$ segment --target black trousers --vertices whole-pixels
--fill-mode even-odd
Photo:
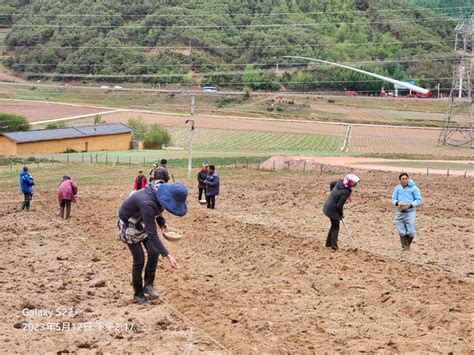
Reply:
[[[207,206],[207,208],[212,209],[216,208],[215,207],[215,196],[206,196]]]
[[[24,199],[21,210],[27,209],[25,210],[29,211],[30,206],[30,202],[32,198],[32,193],[24,193]]]
[[[204,192],[204,197],[205,195],[206,189],[204,188],[200,188],[200,186],[198,189],[199,193],[198,198],[199,202],[202,198]]]
[[[340,220],[338,219],[334,219],[330,218],[331,224],[331,226],[328,232],[327,238],[325,246],[328,247],[335,249],[339,249],[337,244],[338,240],[338,235],[340,227]]]
[[[133,260],[132,271],[132,280],[135,296],[143,296],[143,286],[142,273],[145,262],[145,257],[142,245],[143,244],[147,252],[147,261],[145,271],[145,286],[149,285],[152,286],[155,278],[155,274],[159,259],[158,242],[156,238],[148,237],[143,242],[132,244],[127,244],[132,255]]]
[[[70,217],[71,211],[71,200],[62,199],[60,206],[60,217],[66,219]],[[65,209],[66,211],[66,215],[64,215]]]

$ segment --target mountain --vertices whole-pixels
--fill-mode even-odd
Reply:
[[[379,90],[381,82],[341,69],[335,69],[320,65],[307,65],[306,61],[283,58],[288,55],[310,57],[343,63],[400,79],[413,79],[419,84],[432,87],[439,83],[449,86],[455,54],[452,50],[454,19],[436,13],[402,0],[137,0],[11,0],[7,5],[0,5],[0,27],[8,27],[4,65],[15,73],[31,78],[99,80],[113,82],[144,82],[154,84],[209,84],[242,88],[277,90],[282,86],[302,90],[314,89],[339,90],[344,88],[364,91]]]

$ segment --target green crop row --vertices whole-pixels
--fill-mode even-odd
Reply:
[[[341,143],[341,138],[337,137],[298,133],[289,133],[250,131],[224,130],[211,129],[199,129],[195,131],[193,138],[193,147],[197,150],[214,150],[265,151],[286,150],[305,151],[333,151],[337,150]],[[172,138],[172,145],[180,147],[187,147],[189,143],[189,133],[187,129],[179,128],[168,128]]]

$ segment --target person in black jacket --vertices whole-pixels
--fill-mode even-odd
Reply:
[[[324,214],[331,220],[331,226],[328,233],[325,246],[334,250],[338,250],[338,237],[340,221],[344,216],[343,213],[343,206],[350,197],[353,188],[357,185],[360,180],[355,174],[349,174],[343,180],[341,179],[330,183],[330,189],[331,191],[329,196],[324,204],[323,209]]]
[[[170,178],[167,166],[167,161],[166,159],[162,159],[160,162],[160,164],[154,171],[154,180],[161,181],[167,184]]]
[[[158,299],[159,295],[153,287],[159,256],[167,258],[172,268],[178,268],[178,264],[174,258],[168,251],[158,236],[156,222],[164,233],[168,227],[162,213],[165,210],[177,216],[183,217],[187,212],[186,200],[188,192],[185,186],[179,183],[169,184],[160,183],[156,181],[130,195],[121,205],[118,212],[118,226],[120,239],[127,244],[133,257],[132,280],[134,291],[134,300],[142,304],[148,304],[149,302],[144,294],[147,294],[150,299]],[[142,244],[147,251],[148,257],[144,278],[145,283],[143,287],[142,273],[145,262]]]
[[[201,166],[201,170],[199,171],[197,175],[198,185],[198,201],[202,201],[203,193],[205,198],[206,194],[206,180],[208,176],[208,165],[204,163]]]

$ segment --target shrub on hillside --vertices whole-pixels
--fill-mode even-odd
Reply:
[[[98,114],[94,116],[94,125],[105,124],[106,122],[106,120],[102,118],[103,117],[99,114]]]
[[[45,128],[48,129],[54,129],[63,128],[65,127],[65,123],[63,122],[50,122],[52,123],[48,123]]]
[[[167,130],[158,124],[153,124],[145,134],[144,147],[148,149],[160,149],[165,144],[169,144],[171,140],[171,136]]]
[[[30,126],[26,118],[22,116],[5,113],[0,113],[0,132],[8,132],[23,131],[28,130]]]

